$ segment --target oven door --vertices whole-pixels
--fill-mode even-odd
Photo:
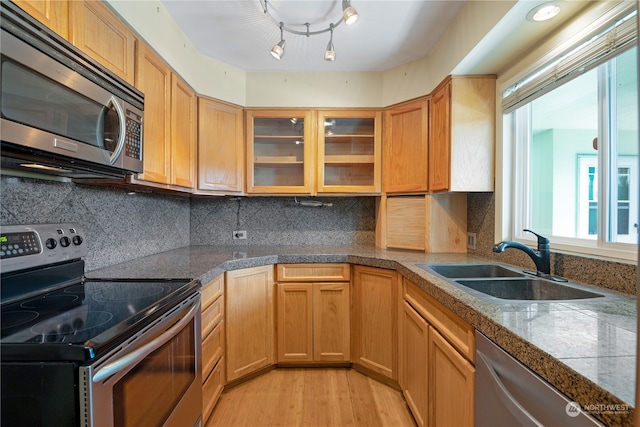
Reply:
[[[201,425],[202,399],[202,389],[199,339],[201,314],[199,293],[196,293],[152,323],[93,365],[80,368],[80,380],[83,385],[80,392],[81,426],[102,427],[114,427],[165,426],[188,427]]]

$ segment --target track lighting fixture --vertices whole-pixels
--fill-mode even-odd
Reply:
[[[271,55],[276,59],[280,60],[284,54],[285,42],[285,41],[283,37],[283,30],[284,26],[283,22],[280,22],[279,27],[280,25],[280,42],[273,46],[271,50]]]
[[[335,59],[335,51],[332,39],[333,39],[333,31],[334,27],[333,23],[331,24],[330,25],[330,30],[331,34],[330,36],[330,40],[328,44],[324,55],[324,59],[327,61],[334,61]]]
[[[310,28],[311,24],[307,23],[301,24],[296,24],[300,27],[304,25],[305,31],[296,30],[292,26],[288,26],[282,21],[277,20],[268,10],[268,0],[259,0],[263,8],[264,13],[270,17],[280,28],[280,42],[273,46],[271,50],[271,55],[276,59],[280,60],[284,54],[285,44],[283,33],[286,31],[292,34],[301,35],[308,37],[314,35],[330,32],[330,39],[324,54],[325,61],[335,61],[335,51],[333,43],[333,31],[340,23],[345,22],[346,25],[350,25],[356,22],[359,17],[355,9],[351,4],[351,0],[342,0],[342,16],[334,22],[329,24],[329,27],[319,30],[312,31]]]

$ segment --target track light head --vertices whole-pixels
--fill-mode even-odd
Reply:
[[[280,29],[281,37],[280,42],[273,46],[270,53],[275,59],[280,60],[284,54],[285,45],[285,41],[283,37],[283,29],[284,25],[283,22],[280,22]]]
[[[330,36],[330,40],[328,44],[324,55],[324,59],[327,61],[334,61],[335,59],[335,49],[332,40],[333,34],[334,24],[330,24],[330,30],[331,34]]]
[[[350,0],[344,0],[342,1],[343,7],[343,19],[345,23],[345,24],[350,25],[354,23],[358,20],[359,16],[355,8],[350,5]]]

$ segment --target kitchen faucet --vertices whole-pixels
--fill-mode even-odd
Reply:
[[[498,253],[503,253],[506,249],[511,248],[519,249],[523,251],[532,259],[536,266],[537,275],[550,275],[550,244],[549,239],[534,232],[528,229],[524,229],[523,231],[529,232],[537,236],[538,243],[537,244],[537,252],[525,245],[514,241],[504,241],[497,244],[493,248],[493,252]]]

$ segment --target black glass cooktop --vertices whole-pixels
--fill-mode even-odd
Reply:
[[[0,307],[1,353],[3,361],[27,357],[31,360],[88,360],[97,356],[146,324],[176,303],[197,290],[197,283],[188,280],[112,281],[100,281],[92,280],[72,285]]]

